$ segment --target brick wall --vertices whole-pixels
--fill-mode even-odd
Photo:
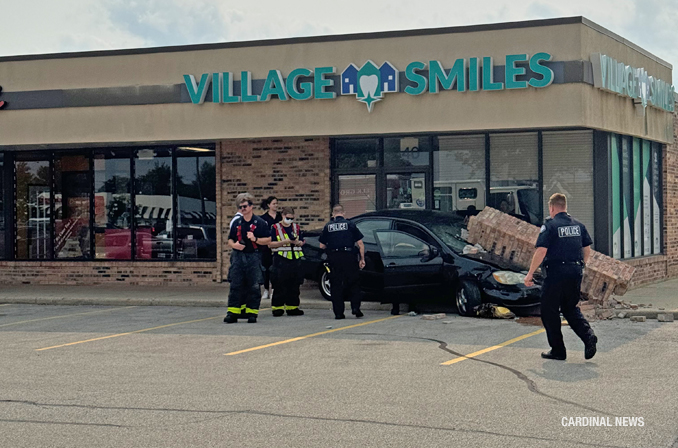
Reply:
[[[102,284],[150,285],[157,286],[171,284],[183,284],[187,285],[202,284],[210,284],[221,281],[219,264],[215,262],[199,262],[193,263],[179,262],[13,262],[0,262],[0,283],[19,284],[95,285]]]
[[[221,184],[220,195],[222,226],[221,258],[224,278],[227,274],[230,249],[227,243],[228,225],[236,210],[235,199],[239,193],[248,192],[255,196],[257,208],[254,212],[258,214],[264,213],[257,207],[261,200],[271,195],[278,197],[280,206],[292,206],[295,210],[295,218],[303,229],[312,229],[322,227],[329,218],[331,187],[329,138],[286,138],[284,139],[240,140],[223,141],[219,144],[218,152],[220,160]]]

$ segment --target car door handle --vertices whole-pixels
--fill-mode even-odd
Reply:
[[[387,265],[390,266],[395,266],[398,265],[394,262],[391,262]]]

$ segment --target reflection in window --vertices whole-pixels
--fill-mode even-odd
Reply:
[[[387,209],[424,209],[426,205],[426,187],[425,176],[422,172],[412,174],[391,174],[387,175]]]
[[[429,137],[406,137],[402,138],[384,138],[384,166],[389,167],[429,166],[429,154],[431,150]]]
[[[216,181],[215,154],[214,150],[196,147],[180,147],[177,151],[177,236],[177,258],[182,259],[206,258],[211,259],[216,258]]]
[[[18,154],[15,162],[16,182],[16,258],[20,260],[35,259],[52,259],[51,228],[51,217],[50,213],[52,197],[50,177],[50,164],[47,157]]]
[[[482,134],[473,136],[439,136],[439,151],[434,152],[433,174],[434,178],[434,209],[445,211],[467,210],[471,207],[476,210],[480,210],[484,207],[485,199],[485,138]]]
[[[538,133],[516,133],[514,134],[496,134],[490,136],[490,201],[487,205],[536,225],[540,224],[542,220],[542,210],[539,202],[538,149]]]
[[[88,155],[80,154],[64,154],[56,156],[54,164],[55,186],[54,196],[55,200],[55,232],[54,249],[55,257],[61,259],[90,258],[90,161]]]
[[[135,168],[135,181],[136,205],[134,217],[136,228],[136,259],[165,259],[172,258],[174,249],[172,233],[172,159],[170,149],[141,149],[136,151]]]
[[[5,246],[6,229],[5,218],[4,184],[5,180],[4,173],[4,153],[0,153],[0,259],[7,257]]]
[[[122,150],[104,150],[95,152],[94,159],[95,241],[95,255],[97,259],[115,259],[130,260],[132,255],[131,220],[131,165],[130,152]]]
[[[335,144],[336,169],[369,168],[377,167],[377,139],[351,139],[349,140],[337,140]]]
[[[363,244],[377,244],[376,237],[375,239],[374,231],[379,230],[390,230],[391,221],[382,219],[370,219],[364,220],[356,224],[357,227],[363,235]]]
[[[429,249],[429,245],[422,241],[410,235],[396,231],[376,231],[376,236],[379,242],[384,257],[395,258],[402,258],[421,257],[426,255]]]
[[[342,175],[338,177],[339,203],[343,205],[345,212],[345,217],[348,218],[367,212],[376,210],[376,200],[375,175]]]

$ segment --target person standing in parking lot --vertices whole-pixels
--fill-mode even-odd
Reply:
[[[363,317],[360,307],[359,271],[365,267],[363,236],[359,229],[351,222],[345,219],[343,206],[338,204],[333,207],[332,216],[333,220],[326,224],[319,239],[320,248],[327,250],[330,269],[330,279],[331,295],[335,319],[344,319],[344,302],[347,298],[351,302],[352,313],[358,318]],[[357,259],[355,251],[356,243],[361,257]]]
[[[581,285],[584,267],[590,256],[592,240],[585,226],[567,213],[567,199],[563,194],[557,193],[550,197],[549,202],[550,219],[547,219],[541,229],[536,245],[536,250],[524,282],[527,287],[534,285],[533,274],[544,261],[543,269],[546,275],[542,289],[541,316],[551,350],[541,354],[544,359],[566,360],[566,350],[562,336],[560,315],[561,311],[570,327],[585,344],[585,359],[591,359],[596,353],[597,337],[577,306],[581,295]]]
[[[260,286],[263,282],[262,268],[259,248],[270,243],[270,230],[268,224],[261,218],[253,214],[253,196],[247,193],[237,195],[236,202],[242,215],[230,228],[228,243],[232,250],[231,264],[228,276],[231,282],[229,294],[227,314],[223,322],[228,324],[237,322],[237,318],[248,317],[248,323],[256,323],[261,299],[261,291]]]
[[[274,196],[270,196],[261,202],[261,208],[266,211],[261,217],[264,220],[268,223],[269,228],[281,221],[282,217],[278,211],[278,199]],[[261,250],[262,265],[264,269],[264,290],[262,298],[264,301],[270,297],[270,275],[271,267],[273,262],[271,249],[264,245]]]
[[[300,302],[300,286],[303,281],[303,272],[301,264],[304,241],[300,226],[294,222],[294,210],[289,207],[284,207],[282,213],[282,221],[273,225],[271,229],[271,242],[269,246],[272,250],[272,259],[271,280],[274,287],[271,306],[273,316],[282,316],[286,311],[289,316],[301,315],[305,313],[299,308]]]

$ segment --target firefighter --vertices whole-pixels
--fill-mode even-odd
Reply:
[[[237,195],[236,203],[242,216],[234,222],[230,229],[228,243],[233,251],[228,277],[231,282],[227,313],[224,322],[229,324],[237,322],[238,318],[247,318],[249,323],[256,323],[261,300],[261,292],[260,285],[264,283],[259,248],[270,243],[270,229],[267,223],[261,218],[253,214],[253,196],[247,193]]]
[[[271,278],[273,286],[272,307],[272,314],[277,317],[281,316],[286,312],[288,316],[304,315],[304,312],[299,308],[300,302],[300,286],[303,282],[303,273],[301,262],[303,255],[302,247],[305,243],[299,225],[294,222],[294,210],[289,207],[284,207],[282,213],[282,220],[271,227],[271,242],[269,246],[272,250],[272,267]]]

